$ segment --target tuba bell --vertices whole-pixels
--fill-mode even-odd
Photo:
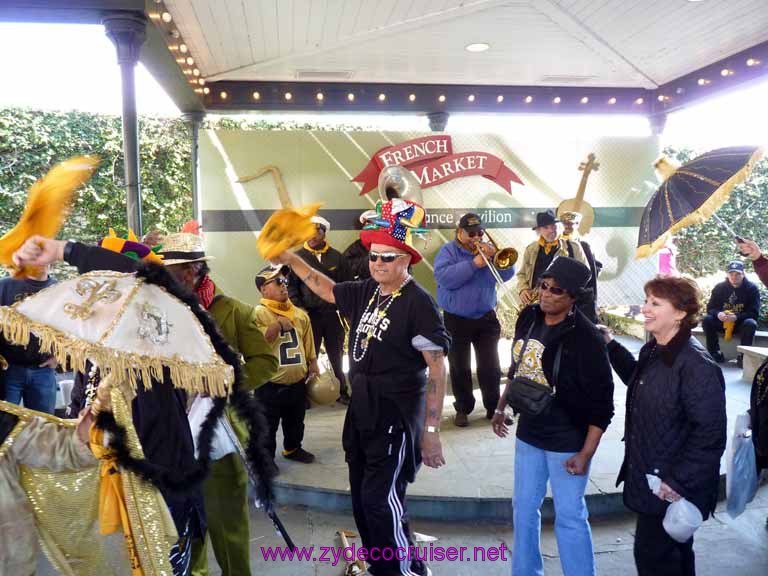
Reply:
[[[378,181],[378,191],[382,202],[386,202],[395,198],[401,198],[415,203],[421,206],[424,206],[422,191],[419,182],[409,169],[399,166],[388,166],[381,171]]]

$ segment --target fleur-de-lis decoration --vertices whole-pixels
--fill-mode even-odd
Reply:
[[[117,301],[121,296],[120,291],[116,290],[117,280],[109,280],[101,282],[91,278],[84,278],[79,281],[75,290],[77,294],[87,298],[82,304],[66,303],[64,307],[64,312],[74,319],[86,320],[93,315],[95,305],[100,302],[111,303]]]

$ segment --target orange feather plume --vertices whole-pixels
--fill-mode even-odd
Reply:
[[[58,234],[68,214],[75,190],[89,180],[99,164],[98,156],[83,156],[69,159],[56,165],[30,188],[26,206],[17,225],[0,239],[0,263],[12,269],[15,277],[24,277],[31,271],[17,268],[12,261],[12,254],[21,247],[27,239],[34,235],[52,238]]]
[[[322,204],[311,204],[297,208],[291,207],[282,209],[273,213],[265,224],[257,240],[257,247],[262,257],[267,260],[271,260],[283,252],[290,249],[301,245],[316,234],[316,226],[311,220]]]

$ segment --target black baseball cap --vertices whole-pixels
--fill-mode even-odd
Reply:
[[[481,218],[477,214],[473,213],[466,213],[460,218],[459,222],[458,227],[467,231],[475,232],[483,230],[483,224]]]

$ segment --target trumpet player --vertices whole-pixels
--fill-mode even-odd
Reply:
[[[538,300],[537,289],[540,277],[556,257],[563,256],[574,258],[583,264],[589,267],[580,244],[558,236],[558,221],[552,210],[536,213],[536,225],[532,228],[538,235],[538,239],[527,246],[524,252],[522,264],[517,274],[517,288],[521,302],[525,306],[534,303]]]
[[[478,380],[487,419],[491,420],[498,403],[501,371],[498,350],[501,328],[495,312],[497,301],[497,281],[488,266],[492,266],[498,249],[491,243],[482,242],[484,231],[483,222],[477,214],[467,212],[459,221],[455,241],[444,245],[437,254],[434,265],[434,272],[437,283],[437,300],[443,311],[445,327],[451,335],[453,343],[448,355],[450,373],[456,413],[454,424],[459,427],[466,427],[475,405],[473,391],[470,358],[472,345],[475,350]],[[514,268],[511,264],[497,269],[502,280],[506,281],[514,277]]]

